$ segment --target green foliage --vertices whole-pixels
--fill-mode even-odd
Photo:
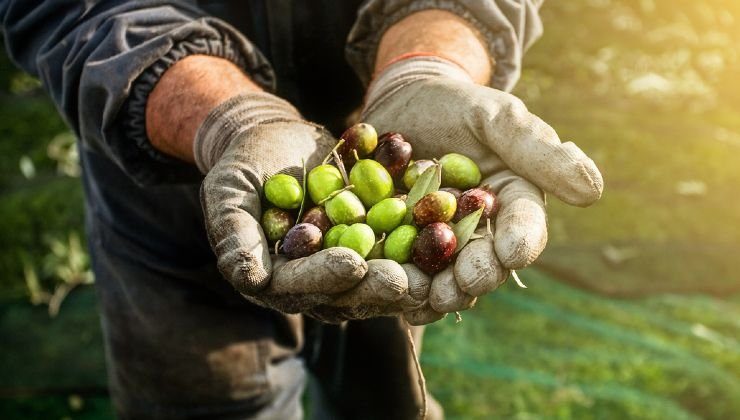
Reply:
[[[456,324],[450,317],[427,328],[422,362],[431,392],[441,400],[451,418],[567,418],[624,419],[735,418],[740,409],[740,341],[739,308],[715,299],[667,295],[630,301],[602,297],[563,285],[537,271],[530,269],[519,272],[530,288],[521,290],[512,282],[480,300],[474,309],[463,313],[463,322]]]

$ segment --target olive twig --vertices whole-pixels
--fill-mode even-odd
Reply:
[[[355,187],[353,184],[350,184],[345,187],[341,189],[337,190],[333,192],[323,199],[318,202],[317,205],[322,205],[328,201],[335,197],[341,193],[352,189]]]
[[[345,141],[344,139],[340,139],[334,147],[325,158],[322,162],[322,165],[326,165],[331,158],[334,157],[334,153],[343,145]]]
[[[339,170],[342,177],[345,185],[350,185],[350,182],[342,159],[337,150],[333,150],[332,153],[336,165]]]

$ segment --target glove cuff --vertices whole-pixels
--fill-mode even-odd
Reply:
[[[387,98],[391,96],[397,91],[408,85],[418,81],[439,77],[474,83],[473,79],[463,68],[451,61],[436,56],[420,55],[394,62],[379,73],[371,83],[367,91],[362,119],[369,114]]]
[[[213,167],[233,140],[260,125],[273,122],[290,121],[302,121],[300,113],[288,102],[274,95],[263,92],[254,92],[236,96],[222,103],[211,111],[199,128],[195,137],[193,148],[195,162],[199,170],[205,175]]]

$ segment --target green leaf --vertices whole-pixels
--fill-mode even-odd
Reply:
[[[405,218],[403,224],[411,224],[413,217],[413,208],[418,201],[427,194],[438,190],[441,184],[441,165],[437,164],[428,168],[421,174],[409,192],[405,201],[407,209],[407,213]]]
[[[453,231],[457,239],[457,245],[455,253],[457,253],[469,242],[477,227],[484,208],[482,207],[475,212],[468,215],[462,219],[453,227]]]

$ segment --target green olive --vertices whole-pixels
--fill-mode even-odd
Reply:
[[[403,182],[405,187],[410,190],[416,182],[418,178],[425,170],[434,165],[434,162],[430,160],[420,160],[418,161],[412,161],[405,172],[403,178]]]
[[[442,169],[442,187],[450,187],[457,188],[461,190],[466,190],[478,186],[481,180],[481,174],[479,168],[473,160],[463,155],[455,153],[451,153],[443,156],[439,161]]]
[[[417,236],[418,232],[417,228],[411,225],[402,225],[392,231],[385,241],[384,250],[385,259],[386,258],[393,260],[400,264],[406,263],[410,260],[412,248],[414,241]]]
[[[339,239],[338,246],[352,249],[356,251],[361,257],[365,258],[371,251],[375,244],[375,236],[373,230],[367,224],[357,223],[350,226],[345,231]]]
[[[284,209],[296,209],[300,207],[303,199],[303,191],[301,186],[297,179],[289,175],[283,174],[277,174],[268,179],[264,186],[265,195],[268,201],[277,207]]]
[[[339,239],[342,235],[349,227],[349,226],[345,224],[342,224],[331,227],[324,236],[323,245],[324,249],[333,247],[337,246]]]
[[[402,223],[407,211],[405,201],[399,198],[387,198],[374,205],[367,214],[367,223],[374,231],[378,235],[385,233],[389,233]]]
[[[382,200],[393,196],[394,190],[393,179],[386,169],[379,163],[373,160],[368,159],[364,159],[358,161],[353,167],[349,175],[350,183],[354,185],[353,191],[360,199],[365,206],[369,208]]]
[[[334,225],[345,224],[350,225],[354,223],[360,223],[365,221],[366,215],[365,207],[358,197],[351,191],[347,190],[340,193],[325,203],[325,207],[328,217]]]
[[[333,192],[338,190],[344,187],[344,182],[340,171],[332,165],[324,164],[314,168],[309,172],[307,182],[307,187],[311,200],[317,204],[327,197]]]

